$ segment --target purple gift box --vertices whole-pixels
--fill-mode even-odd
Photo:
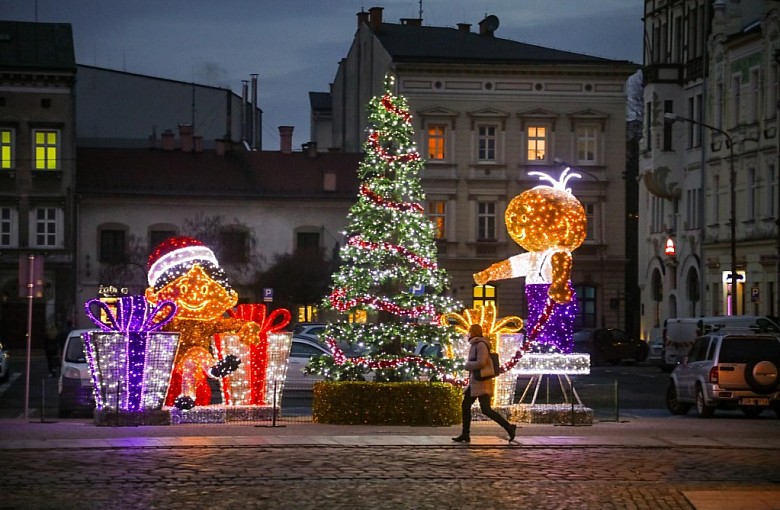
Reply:
[[[170,301],[164,301],[153,306],[141,295],[120,297],[113,307],[97,299],[90,300],[85,305],[87,316],[103,331],[86,333],[84,337],[87,357],[91,372],[97,410],[110,409],[133,412],[161,409],[169,384],[179,339],[179,333],[158,331],[175,316],[176,305]]]

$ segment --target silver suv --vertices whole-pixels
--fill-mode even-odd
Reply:
[[[666,404],[672,414],[686,414],[694,404],[699,417],[711,417],[716,409],[740,409],[748,416],[758,416],[767,408],[772,407],[780,418],[780,394],[778,390],[780,365],[780,337],[773,335],[756,334],[749,331],[721,331],[698,337],[691,348],[687,357],[672,372],[666,396]]]

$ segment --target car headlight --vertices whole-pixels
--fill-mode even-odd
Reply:
[[[64,378],[77,379],[81,379],[81,375],[80,371],[76,368],[72,367],[66,367],[66,368],[62,374],[63,379]]]

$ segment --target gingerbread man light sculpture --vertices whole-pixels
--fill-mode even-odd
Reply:
[[[566,168],[558,181],[541,172],[529,172],[552,185],[541,185],[525,191],[512,200],[506,209],[505,220],[508,232],[514,241],[527,251],[495,264],[474,275],[474,281],[480,286],[492,281],[520,277],[525,277],[525,291],[529,309],[529,315],[526,321],[527,340],[534,343],[542,352],[571,352],[573,324],[578,308],[575,294],[571,285],[572,251],[581,245],[585,238],[587,221],[583,206],[566,186],[570,178],[582,176]]]

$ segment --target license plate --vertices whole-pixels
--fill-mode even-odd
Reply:
[[[767,406],[769,405],[769,398],[753,397],[745,397],[739,399],[739,405]]]

